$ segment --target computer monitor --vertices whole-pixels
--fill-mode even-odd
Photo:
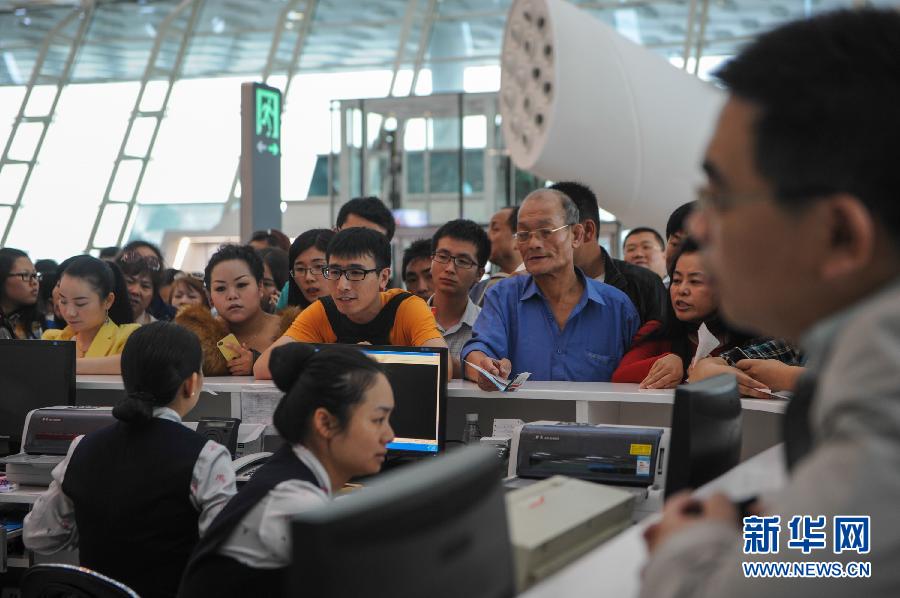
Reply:
[[[75,405],[76,383],[75,373],[76,353],[75,343],[69,341],[12,340],[2,339],[0,343],[0,437],[8,437],[8,453],[18,452],[26,416],[31,410],[43,407]]]
[[[472,445],[386,474],[375,483],[325,506],[298,515],[293,521],[293,562],[289,569],[287,595],[386,598],[504,598],[513,596],[515,592],[511,547],[501,479],[501,466],[493,450]]]
[[[724,374],[696,383],[678,386],[675,392],[671,428],[670,452],[666,479],[665,498],[683,489],[694,489],[723,474],[738,464],[740,460],[742,433],[742,407],[736,378],[732,375]]]
[[[346,345],[359,349],[385,367],[394,394],[395,406],[390,421],[396,437],[387,447],[390,455],[434,455],[444,450],[446,435],[447,377],[449,365],[448,349],[441,347],[413,347],[370,345]],[[328,345],[315,345],[320,348]]]

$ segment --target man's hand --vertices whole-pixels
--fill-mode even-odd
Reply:
[[[465,357],[467,361],[480,367],[492,374],[503,379],[508,379],[512,369],[511,362],[505,358],[499,359],[494,359],[479,351],[472,351]],[[482,374],[473,368],[467,366],[466,371],[468,379],[476,382],[481,389],[487,391],[494,391],[498,390],[495,384],[488,379]]]
[[[758,359],[745,359],[737,362],[735,367],[773,391],[794,390],[798,379],[803,372],[804,368],[785,364],[775,359],[762,360]]]
[[[696,382],[721,374],[729,374],[734,375],[737,379],[740,393],[742,397],[747,397],[765,399],[771,399],[770,395],[757,391],[757,389],[765,389],[767,386],[738,369],[727,365],[723,359],[718,357],[710,357],[699,360],[690,370],[689,382]]]
[[[232,350],[240,354],[239,356],[227,362],[228,367],[231,375],[238,376],[251,375],[253,371],[253,355],[246,343],[239,346],[233,343],[228,343],[227,346]]]
[[[678,355],[670,354],[662,357],[654,362],[645,378],[640,384],[640,388],[655,389],[662,389],[673,388],[681,383],[684,378],[684,367],[681,359]]]
[[[700,522],[707,521],[716,521],[738,526],[738,510],[728,497],[722,494],[716,494],[704,501],[692,497],[689,491],[684,491],[674,495],[666,502],[662,512],[662,519],[645,530],[644,535],[648,550],[651,554],[656,550],[670,537]]]

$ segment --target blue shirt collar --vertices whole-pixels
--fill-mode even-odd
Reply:
[[[601,292],[598,284],[591,284],[592,280],[587,278],[581,269],[576,267],[575,270],[577,275],[587,290],[587,299],[601,305],[606,305],[606,302]],[[520,301],[525,301],[530,299],[536,295],[546,300],[531,274],[527,274],[527,281],[520,295]]]

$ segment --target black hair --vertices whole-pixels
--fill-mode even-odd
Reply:
[[[858,198],[884,227],[896,247],[900,242],[900,170],[896,164],[896,144],[900,134],[900,11],[895,9],[866,8],[837,11],[790,23],[763,34],[714,74],[733,95],[752,104],[759,110],[754,125],[756,170],[773,186],[775,201],[786,207],[796,207],[834,193],[848,193]]]
[[[256,251],[251,246],[232,244],[226,244],[220,246],[210,259],[205,268],[204,273],[204,282],[208,290],[211,289],[211,275],[215,266],[225,261],[238,260],[245,262],[257,283],[262,280],[264,273],[264,268],[262,259]]]
[[[54,259],[40,259],[34,262],[35,270],[43,275],[50,272],[54,272],[58,269],[59,265]]]
[[[326,257],[329,262],[333,256],[345,258],[372,256],[375,262],[375,267],[380,270],[391,266],[391,259],[390,242],[386,236],[372,229],[360,227],[353,227],[337,232],[329,244],[326,253]]]
[[[577,205],[580,215],[580,222],[588,220],[593,221],[598,231],[600,226],[599,209],[598,201],[596,196],[590,187],[581,183],[570,181],[564,181],[550,186],[549,188],[559,191],[567,195]]]
[[[99,259],[114,259],[120,254],[121,248],[117,246],[111,246],[103,248],[99,251]]]
[[[288,261],[288,253],[278,247],[270,247],[256,251],[267,266],[268,265],[272,275],[274,283],[279,291],[283,288],[289,276],[290,267]]]
[[[114,293],[114,301],[108,313],[110,319],[117,325],[132,323],[134,318],[131,306],[129,302],[127,289],[124,277],[121,271],[115,263],[105,261],[86,255],[81,255],[72,258],[63,263],[64,269],[60,275],[60,279],[64,275],[85,280],[99,296],[102,302],[110,293]]]
[[[26,252],[14,248],[6,247],[0,249],[0,302],[4,297],[5,282],[13,269],[16,260],[22,258],[29,258]],[[21,317],[21,321],[26,332],[31,331],[34,327],[35,322],[40,323],[41,319],[40,305],[40,296],[34,305],[23,306],[17,310]],[[0,310],[0,315],[9,316],[13,314],[2,314],[2,310]]]
[[[288,255],[288,266],[289,272],[293,270],[294,264],[300,254],[313,247],[323,252],[323,254],[327,252],[328,244],[336,233],[330,229],[312,229],[306,231],[297,237],[291,245]],[[291,277],[291,283],[289,286],[288,301],[288,305],[306,307],[310,304],[306,299],[297,283]]]
[[[291,444],[302,443],[308,439],[313,415],[318,408],[323,408],[336,417],[342,429],[352,417],[351,410],[363,401],[365,392],[373,385],[378,374],[384,374],[383,367],[356,348],[336,345],[328,346],[318,351],[313,346],[303,343],[292,343],[275,348],[271,354],[270,367],[275,385],[286,393],[273,412],[273,424],[281,437]]]
[[[519,207],[517,206],[507,206],[510,210],[510,214],[508,220],[508,224],[511,231],[515,233],[517,229],[517,223]]]
[[[121,271],[124,276],[129,277],[147,276],[150,280],[153,288],[153,296],[158,295],[160,286],[162,286],[162,282],[163,272],[152,269],[148,263],[143,259],[137,259],[133,261],[127,261],[123,259],[127,252],[122,252],[114,262]]]
[[[670,216],[667,222],[666,229],[666,240],[670,239],[675,234],[686,231],[686,219],[696,206],[697,201],[690,201],[678,207]]]
[[[176,278],[177,278],[185,274],[182,271],[174,268],[167,268],[163,273],[161,277],[161,286],[165,286],[173,284]]]
[[[126,395],[113,409],[113,417],[128,423],[138,423],[151,420],[154,408],[168,405],[176,398],[176,394],[183,382],[193,374],[202,372],[202,352],[199,339],[193,332],[172,322],[153,322],[134,331],[127,340],[121,356],[121,372]]]
[[[650,233],[654,236],[658,243],[660,247],[660,249],[664,251],[666,246],[666,242],[656,230],[652,228],[648,227],[637,227],[630,230],[623,240],[623,247],[627,242],[628,238],[636,234],[646,233]]]
[[[65,260],[58,265],[55,271],[45,274],[41,282],[39,292],[39,297],[45,313],[48,317],[52,314],[55,327],[64,327],[68,324],[62,315],[58,316],[54,313],[54,309],[52,295],[53,290],[58,284],[66,268],[77,256],[73,256]]]
[[[286,252],[289,250],[291,243],[289,237],[283,232],[277,229],[267,229],[263,230],[255,231],[248,242],[258,241],[262,241],[266,243],[271,247],[280,249]]]
[[[404,250],[402,258],[402,265],[400,275],[401,278],[405,278],[408,265],[415,259],[423,259],[431,260],[432,250],[432,239],[418,239],[414,241]]]
[[[685,372],[692,361],[694,348],[688,338],[689,334],[698,330],[700,323],[682,321],[677,318],[669,295],[669,300],[665,302],[663,326],[649,336],[648,339],[669,339],[672,345],[672,352],[681,358]],[[740,346],[755,337],[754,336],[735,329],[722,320],[717,309],[703,321],[711,332],[720,338],[727,336],[729,345]],[[679,246],[668,267],[668,273],[671,280],[679,259],[686,254],[700,252],[700,247],[692,238],[686,238]]]
[[[490,240],[483,228],[473,221],[466,219],[457,219],[448,222],[441,226],[432,237],[431,246],[432,254],[436,251],[439,240],[445,237],[472,243],[476,249],[475,257],[479,267],[484,268],[490,255],[491,249]]]
[[[370,196],[354,198],[342,205],[339,211],[336,222],[336,228],[341,229],[349,216],[352,214],[365,219],[385,229],[388,240],[392,240],[396,229],[396,224],[393,216],[391,212],[383,202],[377,197]]]
[[[144,240],[135,240],[126,244],[120,251],[119,256],[136,250],[141,247],[146,247],[155,253],[160,263],[160,271],[165,270],[165,261],[159,246]]]

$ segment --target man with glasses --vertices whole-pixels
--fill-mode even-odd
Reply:
[[[434,294],[428,301],[437,323],[438,327],[449,347],[455,377],[463,378],[459,358],[460,352],[467,341],[471,338],[473,327],[481,310],[469,297],[469,291],[484,273],[491,247],[487,233],[477,224],[470,220],[458,219],[449,222],[440,227],[431,240],[432,254],[431,270],[434,286]]]
[[[574,251],[582,244],[583,232],[577,207],[570,197],[557,190],[543,189],[530,193],[521,204],[518,214],[516,241],[529,275],[515,276],[500,282],[488,291],[471,339],[463,348],[462,359],[504,378],[528,370],[533,380],[589,381],[608,381],[638,328],[638,315],[627,295],[612,287],[586,277],[574,264]],[[466,376],[485,390],[496,390],[495,386],[473,368],[466,368]]]
[[[894,597],[900,595],[900,526],[896,525],[900,491],[900,178],[896,157],[900,126],[900,12],[885,8],[835,12],[788,24],[759,37],[715,75],[729,92],[702,164],[709,181],[696,214],[688,219],[688,232],[699,241],[717,284],[723,314],[737,325],[773,336],[800,340],[808,365],[786,410],[783,427],[787,480],[777,494],[765,496],[749,509],[760,517],[743,520],[729,496],[677,494],[666,503],[661,521],[645,532],[651,559],[642,570],[644,598],[771,598]],[[828,563],[827,579],[815,563]],[[766,569],[769,579],[752,577]]]
[[[391,278],[390,257],[390,245],[386,236],[372,229],[356,227],[344,229],[337,233],[328,246],[324,274],[334,285],[332,295],[321,298],[300,313],[286,333],[261,355],[254,367],[254,374],[259,380],[272,378],[268,365],[273,348],[292,342],[369,344],[378,345],[424,346],[447,347],[446,343],[438,330],[430,310],[422,299],[401,289],[379,290]]]

